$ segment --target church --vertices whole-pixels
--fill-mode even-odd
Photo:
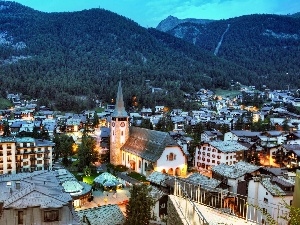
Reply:
[[[123,165],[138,173],[145,175],[150,171],[156,171],[169,174],[169,175],[182,176],[186,176],[187,170],[187,157],[181,147],[172,138],[169,133],[131,126],[129,124],[129,117],[124,106],[123,96],[121,82],[119,82],[115,108],[111,116],[111,121],[110,128],[111,126],[110,141],[110,162],[114,165]]]

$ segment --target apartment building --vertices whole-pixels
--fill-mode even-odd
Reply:
[[[52,141],[31,138],[29,137],[16,138],[8,137],[0,137],[0,174],[12,174],[20,172],[30,172],[38,170],[45,170],[52,169],[52,155],[54,144]]]
[[[244,153],[248,148],[240,144],[236,141],[222,141],[218,140],[220,141],[213,141],[205,143],[203,143],[199,146],[196,149],[195,156],[195,160],[194,164],[198,169],[203,168],[207,169],[211,169],[212,166],[214,166],[218,165],[222,163],[229,165],[234,164],[240,161],[244,160]]]

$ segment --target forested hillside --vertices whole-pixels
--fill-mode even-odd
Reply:
[[[122,79],[125,100],[128,107],[134,105],[138,107],[149,107],[155,104],[162,104],[172,107],[185,107],[183,96],[184,92],[195,92],[202,88],[225,88],[229,87],[231,79],[246,84],[257,84],[258,74],[240,63],[233,63],[225,59],[213,55],[208,47],[205,51],[201,46],[197,46],[154,29],[146,29],[131,20],[106,10],[100,9],[94,9],[77,12],[59,13],[45,13],[37,11],[13,2],[0,1],[0,71],[1,93],[4,97],[6,92],[19,92],[30,98],[38,98],[42,100],[41,104],[52,104],[56,109],[65,110],[80,110],[93,107],[95,98],[114,103],[118,80]],[[151,93],[150,86],[160,88],[164,91],[155,94]],[[145,80],[150,80],[149,86],[146,84]]]
[[[186,23],[180,24],[167,32],[172,35],[187,41],[222,58],[237,64],[258,74],[259,79],[255,83],[258,87],[264,84],[272,88],[284,88],[288,85],[293,88],[300,88],[300,62],[299,58],[300,54],[300,21],[299,14],[285,16],[273,15],[255,15],[243,16],[226,20],[214,21],[206,24]]]

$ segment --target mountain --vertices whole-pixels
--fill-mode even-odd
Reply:
[[[34,10],[14,2],[0,1],[0,69],[1,95],[5,96],[6,92],[20,92],[28,98],[41,98],[41,104],[50,105],[61,110],[79,110],[92,107],[96,98],[113,104],[118,81],[122,78],[124,95],[127,106],[149,107],[155,104],[163,104],[172,107],[185,107],[186,103],[183,98],[183,92],[195,92],[202,88],[228,88],[231,79],[250,84],[257,78],[256,74],[246,68],[217,57],[210,53],[198,47],[155,29],[146,29],[129,19],[103,9],[94,9],[77,12],[53,13],[45,13]],[[164,92],[152,93],[149,86],[161,88]],[[150,83],[144,81],[150,79]]]
[[[253,15],[243,16],[225,20],[214,21],[206,24],[201,24],[189,22],[180,24],[166,31],[167,33],[184,40],[212,53],[226,60],[239,65],[259,75],[259,80],[252,81],[257,85],[264,83],[272,88],[286,88],[287,84],[294,88],[299,88],[300,84],[300,62],[299,58],[300,52],[300,18],[295,14],[291,16],[283,16],[262,14],[264,15]]]
[[[197,19],[191,18],[183,19],[179,19],[176,17],[172,16],[168,16],[168,17],[160,22],[156,28],[157,29],[164,32],[168,31],[172,29],[178,25],[180,24],[187,23],[202,24],[206,24],[213,21],[214,20],[202,19]]]

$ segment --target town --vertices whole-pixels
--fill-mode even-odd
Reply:
[[[0,224],[58,224],[103,224],[111,225],[124,224],[126,215],[131,213],[127,205],[134,204],[133,188],[137,186],[146,187],[153,203],[149,205],[150,224],[278,224],[285,225],[299,214],[300,201],[300,173],[295,171],[300,168],[300,116],[298,109],[300,102],[298,90],[271,90],[257,91],[254,86],[246,87],[232,81],[232,87],[235,91],[229,92],[224,95],[218,95],[211,90],[201,89],[196,93],[187,93],[184,101],[195,103],[198,107],[188,111],[179,108],[171,109],[164,105],[158,105],[153,108],[137,108],[126,111],[123,98],[122,84],[120,80],[116,94],[115,104],[98,102],[98,110],[86,110],[81,113],[61,112],[51,110],[48,106],[38,106],[38,99],[24,100],[21,94],[7,94],[7,99],[13,104],[11,108],[1,110],[0,141]]]

